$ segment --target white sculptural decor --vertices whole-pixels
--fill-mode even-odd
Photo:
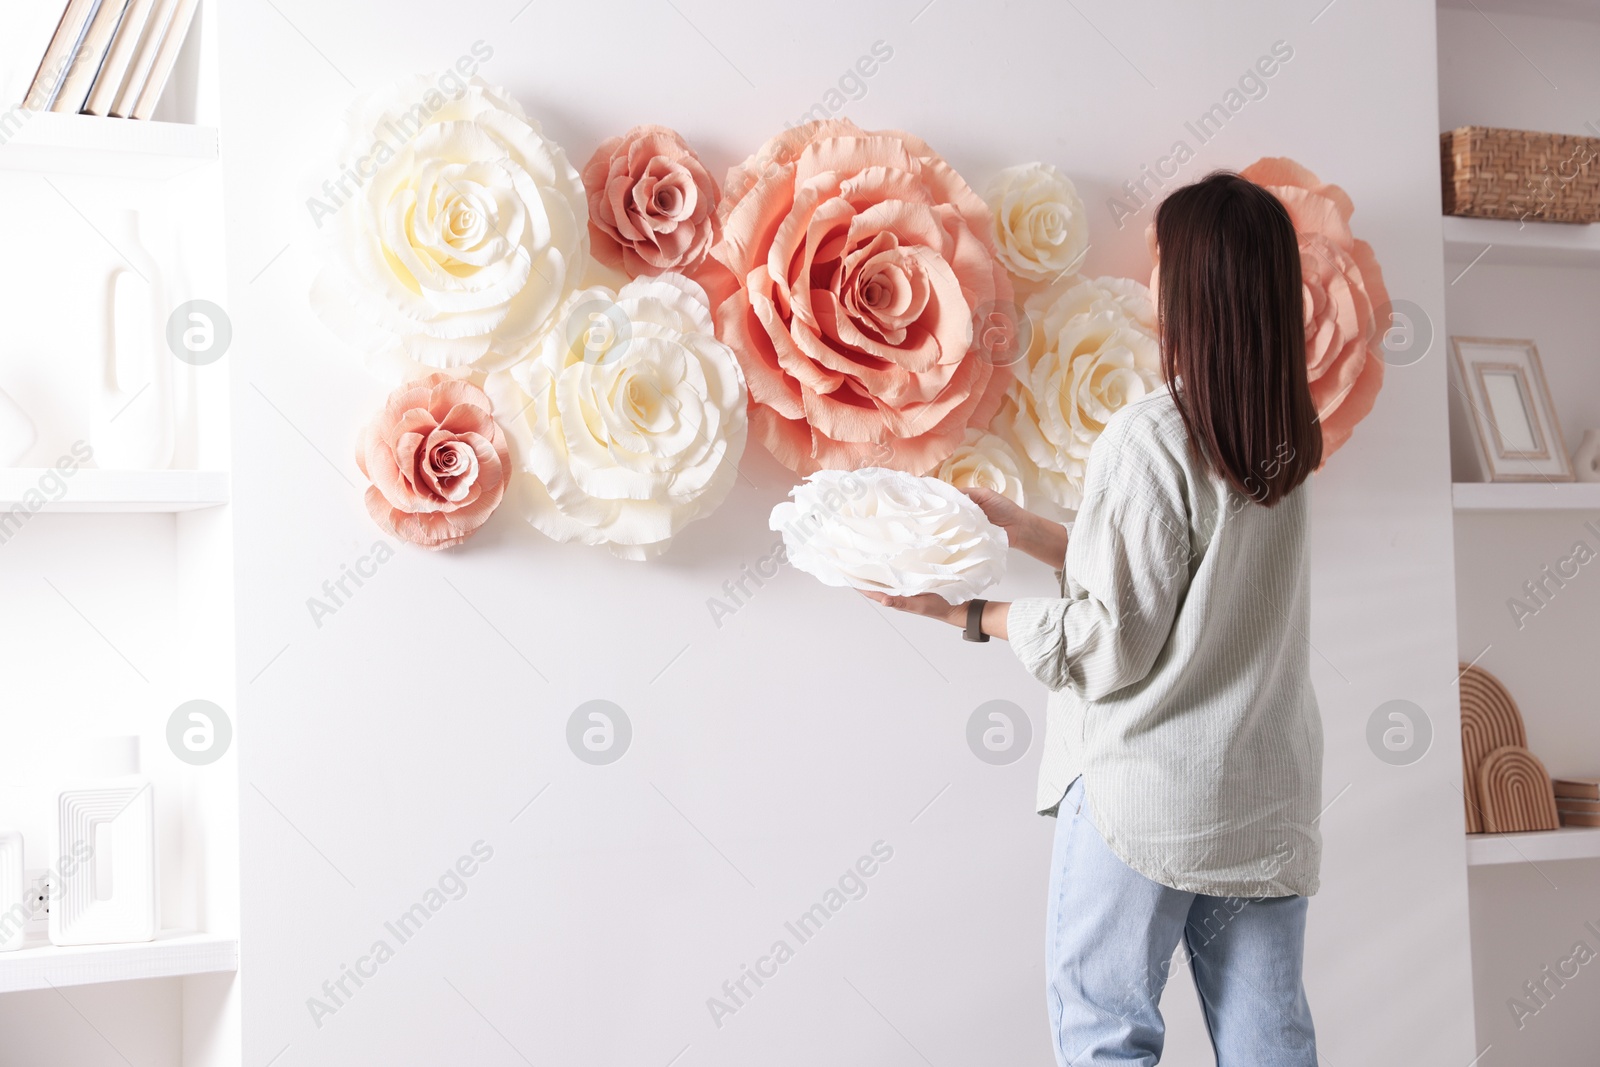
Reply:
[[[105,762],[100,769],[109,775],[60,790],[56,802],[56,836],[51,868],[59,882],[49,916],[49,941],[58,946],[145,942],[153,939],[160,923],[154,834],[155,812],[151,783],[138,774],[137,737],[113,739],[117,757]]]

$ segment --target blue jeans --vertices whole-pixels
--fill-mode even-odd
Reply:
[[[1052,865],[1046,943],[1047,998],[1058,1064],[1064,1067],[1110,1064],[1156,1065],[1163,1049],[1164,1025],[1158,1004],[1167,979],[1182,958],[1174,955],[1180,939],[1184,944],[1219,1067],[1316,1067],[1315,1038],[1301,979],[1306,897],[1228,898],[1182,892],[1151,881],[1122,862],[1094,828],[1080,777],[1068,790],[1059,808]]]

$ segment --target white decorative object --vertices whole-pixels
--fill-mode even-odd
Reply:
[[[14,466],[25,456],[36,440],[36,428],[34,422],[4,390],[0,390],[0,467]]]
[[[1031,282],[1052,282],[1079,271],[1088,245],[1087,214],[1073,183],[1054,166],[1038,162],[1009,167],[999,173],[988,188],[986,198],[994,218],[993,234],[1000,260],[1014,275]]]
[[[1161,386],[1161,359],[1149,289],[1137,282],[1120,277],[1083,279],[1058,295],[1044,294],[1028,302],[1028,314],[1034,326],[1026,361],[1015,368],[1016,380],[993,426],[1012,437],[1033,468],[1034,507],[1058,513],[1079,508],[1089,452],[1113,414]]]
[[[1472,425],[1480,469],[1480,480],[1498,482],[1573,481],[1573,471],[1535,344],[1530,340],[1452,337],[1453,370]]]
[[[153,792],[149,780],[138,774],[138,737],[119,737],[99,741],[91,751],[90,779],[63,789],[57,794],[55,838],[51,869],[58,883],[49,918],[49,938],[57,946],[145,942],[153,939],[159,926]]]
[[[19,831],[0,829],[0,952],[16,950],[22,947],[26,929],[32,913],[26,903],[24,865],[24,840]]]
[[[1004,531],[990,523],[981,509],[961,491],[940,480],[882,468],[865,468],[855,471],[824,470],[811,475],[791,492],[792,501],[775,506],[768,526],[782,533],[790,563],[826,584],[898,595],[935,593],[953,605],[973,598],[1003,578],[1008,544]]]
[[[1600,482],[1600,428],[1592,428],[1586,430],[1580,443],[1572,458],[1575,478],[1582,482]]]
[[[974,427],[969,427],[962,442],[933,475],[959,489],[985,488],[1004,496],[1020,506],[1029,506],[1024,473],[1026,463],[1012,445],[999,435]]]
[[[616,292],[599,286],[574,293],[559,313],[560,325],[546,333],[527,359],[489,377],[485,388],[513,445],[513,490],[530,523],[553,539],[605,546],[621,558],[641,561],[661,554],[677,531],[719,506],[733,485],[746,439],[746,390],[740,366],[732,351],[715,336],[708,297],[700,286],[682,275],[669,273],[631,281]]]
[[[175,358],[166,343],[166,318],[169,311],[160,266],[140,241],[138,212],[129,210],[118,212],[109,226],[108,238],[121,255],[106,281],[103,309],[103,347],[94,397],[91,443],[97,465],[103,469],[165,469],[170,465],[174,448],[172,368]]]
[[[562,300],[576,287],[588,252],[587,200],[580,177],[563,152],[509,95],[476,79],[459,91],[439,87],[443,79],[419,77],[359,98],[345,115],[341,146],[327,173],[338,178],[313,190],[306,207],[323,238],[324,264],[312,290],[312,304],[327,324],[366,352],[373,369],[397,381],[429,368],[490,370],[506,364],[549,327]],[[352,186],[342,175],[361,173]]]

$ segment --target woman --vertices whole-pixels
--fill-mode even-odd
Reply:
[[[1158,1001],[1182,940],[1220,1067],[1315,1067],[1315,1043],[1301,976],[1306,899],[1318,886],[1322,732],[1309,676],[1307,533],[1310,476],[1322,458],[1320,428],[1307,385],[1300,257],[1289,215],[1274,195],[1232,173],[1217,173],[1170,194],[1156,215],[1157,268],[1153,282],[1167,387],[1128,405],[1110,420],[1089,459],[1082,507],[1071,532],[982,489],[970,493],[1016,547],[1060,569],[1061,597],[950,606],[937,597],[873,597],[885,605],[965,626],[973,640],[1007,639],[1025,666],[1051,690],[1038,797],[1042,812],[1057,815],[1046,943],[1048,1007],[1060,1064],[1158,1063],[1164,1040]]]

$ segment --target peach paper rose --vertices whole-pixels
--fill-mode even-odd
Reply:
[[[445,548],[461,543],[485,522],[503,499],[510,462],[506,437],[493,419],[490,399],[480,388],[464,380],[438,373],[400,386],[390,394],[382,411],[364,430],[356,453],[359,467],[372,483],[364,500],[374,522],[396,537],[427,548]]]
[[[582,177],[587,192],[592,256],[607,266],[625,271],[631,278],[673,271],[690,273],[700,265],[715,237],[720,191],[698,157],[677,132],[660,126],[642,125],[601,144],[584,168]]]
[[[1311,391],[1323,427],[1323,462],[1349,438],[1355,424],[1371,411],[1384,378],[1383,345],[1389,301],[1380,268],[1368,243],[1354,239],[1348,224],[1354,204],[1339,186],[1321,183],[1311,171],[1287,158],[1264,158],[1241,171],[1242,176],[1272,191],[1287,207],[1299,238],[1304,283],[1308,371]]]
[[[986,425],[997,410],[1010,378],[1012,355],[987,350],[997,333],[972,327],[1013,297],[1011,283],[995,256],[988,209],[953,169],[918,138],[894,131],[868,132],[843,119],[803,124],[771,139],[756,155],[731,170],[725,184],[721,238],[711,253],[738,286],[718,307],[718,335],[738,354],[750,390],[750,430],[779,460],[800,474],[869,463],[920,474],[937,467],[959,445],[969,425]]]

